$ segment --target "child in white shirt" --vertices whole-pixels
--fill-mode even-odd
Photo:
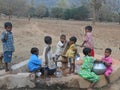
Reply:
[[[61,55],[62,55],[64,47],[66,43],[66,35],[62,34],[60,37],[60,40],[57,44],[57,46],[55,56],[55,60],[58,61],[58,59],[60,56]],[[56,67],[58,63],[58,66],[62,63],[60,62],[56,62]]]

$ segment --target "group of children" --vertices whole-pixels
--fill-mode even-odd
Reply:
[[[75,72],[75,65],[81,65],[81,67],[79,71],[78,70],[78,75],[91,82],[90,86],[88,89],[88,90],[92,90],[93,89],[95,84],[99,81],[99,76],[92,72],[92,68],[94,63],[94,58],[93,60],[94,54],[94,47],[92,33],[92,26],[86,26],[85,29],[85,37],[84,41],[80,47],[84,47],[83,51],[84,57],[80,60],[76,62],[75,59],[75,57],[78,52],[76,46],[77,38],[74,36],[70,37],[68,41],[66,39],[66,35],[62,34],[60,37],[60,41],[57,44],[56,50],[55,54],[53,54],[51,44],[52,46],[52,38],[49,36],[45,36],[44,39],[45,45],[43,53],[43,57],[42,61],[39,57],[39,49],[35,47],[31,48],[31,55],[27,65],[30,72],[36,72],[41,71],[42,75],[43,73],[46,80],[48,77],[48,75],[53,75],[57,70],[61,70],[63,73],[63,75],[70,74]],[[15,49],[14,47],[14,43],[13,36],[11,31],[12,29],[12,25],[10,22],[6,22],[4,26],[5,27],[5,31],[2,33],[1,38],[3,44],[3,48],[4,54],[3,53],[5,65],[5,70],[6,72],[10,70],[9,65],[11,63],[12,55]],[[112,51],[110,48],[106,48],[108,49],[105,49],[105,54],[103,58],[101,59],[102,63],[104,63],[107,69],[106,70],[104,74],[106,79],[107,79],[108,83],[110,83],[109,75],[112,73],[112,59],[110,56]],[[66,72],[66,70],[68,67],[68,62],[70,66],[68,72]],[[100,61],[99,59],[98,61]]]

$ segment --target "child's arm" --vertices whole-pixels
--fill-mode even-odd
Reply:
[[[79,46],[84,47],[84,44],[88,41],[85,41],[82,43],[83,44]]]
[[[84,60],[79,60],[75,62],[75,65],[82,65],[83,61]]]
[[[45,65],[49,66],[48,65],[48,55],[47,57],[48,52],[51,48],[52,47],[47,47],[45,51]]]
[[[37,58],[35,58],[33,62],[34,64],[38,65],[42,65],[42,60],[41,60]]]
[[[107,66],[111,66],[112,64],[112,58],[110,58],[106,61],[105,62],[104,58],[102,58],[102,62]]]
[[[84,44],[89,41],[89,37],[87,33],[84,38],[84,40],[81,46],[82,47],[84,47]]]
[[[107,62],[103,61],[103,62],[106,66],[110,66],[112,63]]]

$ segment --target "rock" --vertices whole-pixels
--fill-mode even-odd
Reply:
[[[26,60],[24,61],[14,65],[11,67],[14,72],[17,73],[24,72],[28,72],[27,64],[28,60]]]
[[[0,77],[0,88],[9,89],[21,88],[26,87],[32,88],[35,87],[35,84],[29,80],[29,77],[30,73],[19,73],[17,74],[10,74]],[[4,88],[4,86],[5,86],[5,87]]]

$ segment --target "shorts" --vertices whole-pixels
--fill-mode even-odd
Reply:
[[[48,75],[51,75],[55,73],[56,71],[56,67],[55,69],[51,69],[48,67],[44,67],[44,70],[42,72],[43,74],[46,69],[48,71]]]
[[[91,56],[95,57],[94,56],[94,49],[91,49]]]
[[[4,53],[4,62],[7,63],[11,63],[12,57],[12,51],[7,51],[5,52]]]
[[[109,76],[112,72],[112,70],[111,69],[107,69],[104,74],[105,76]]]
[[[68,58],[68,62],[71,64],[76,62],[75,61],[73,58]]]

